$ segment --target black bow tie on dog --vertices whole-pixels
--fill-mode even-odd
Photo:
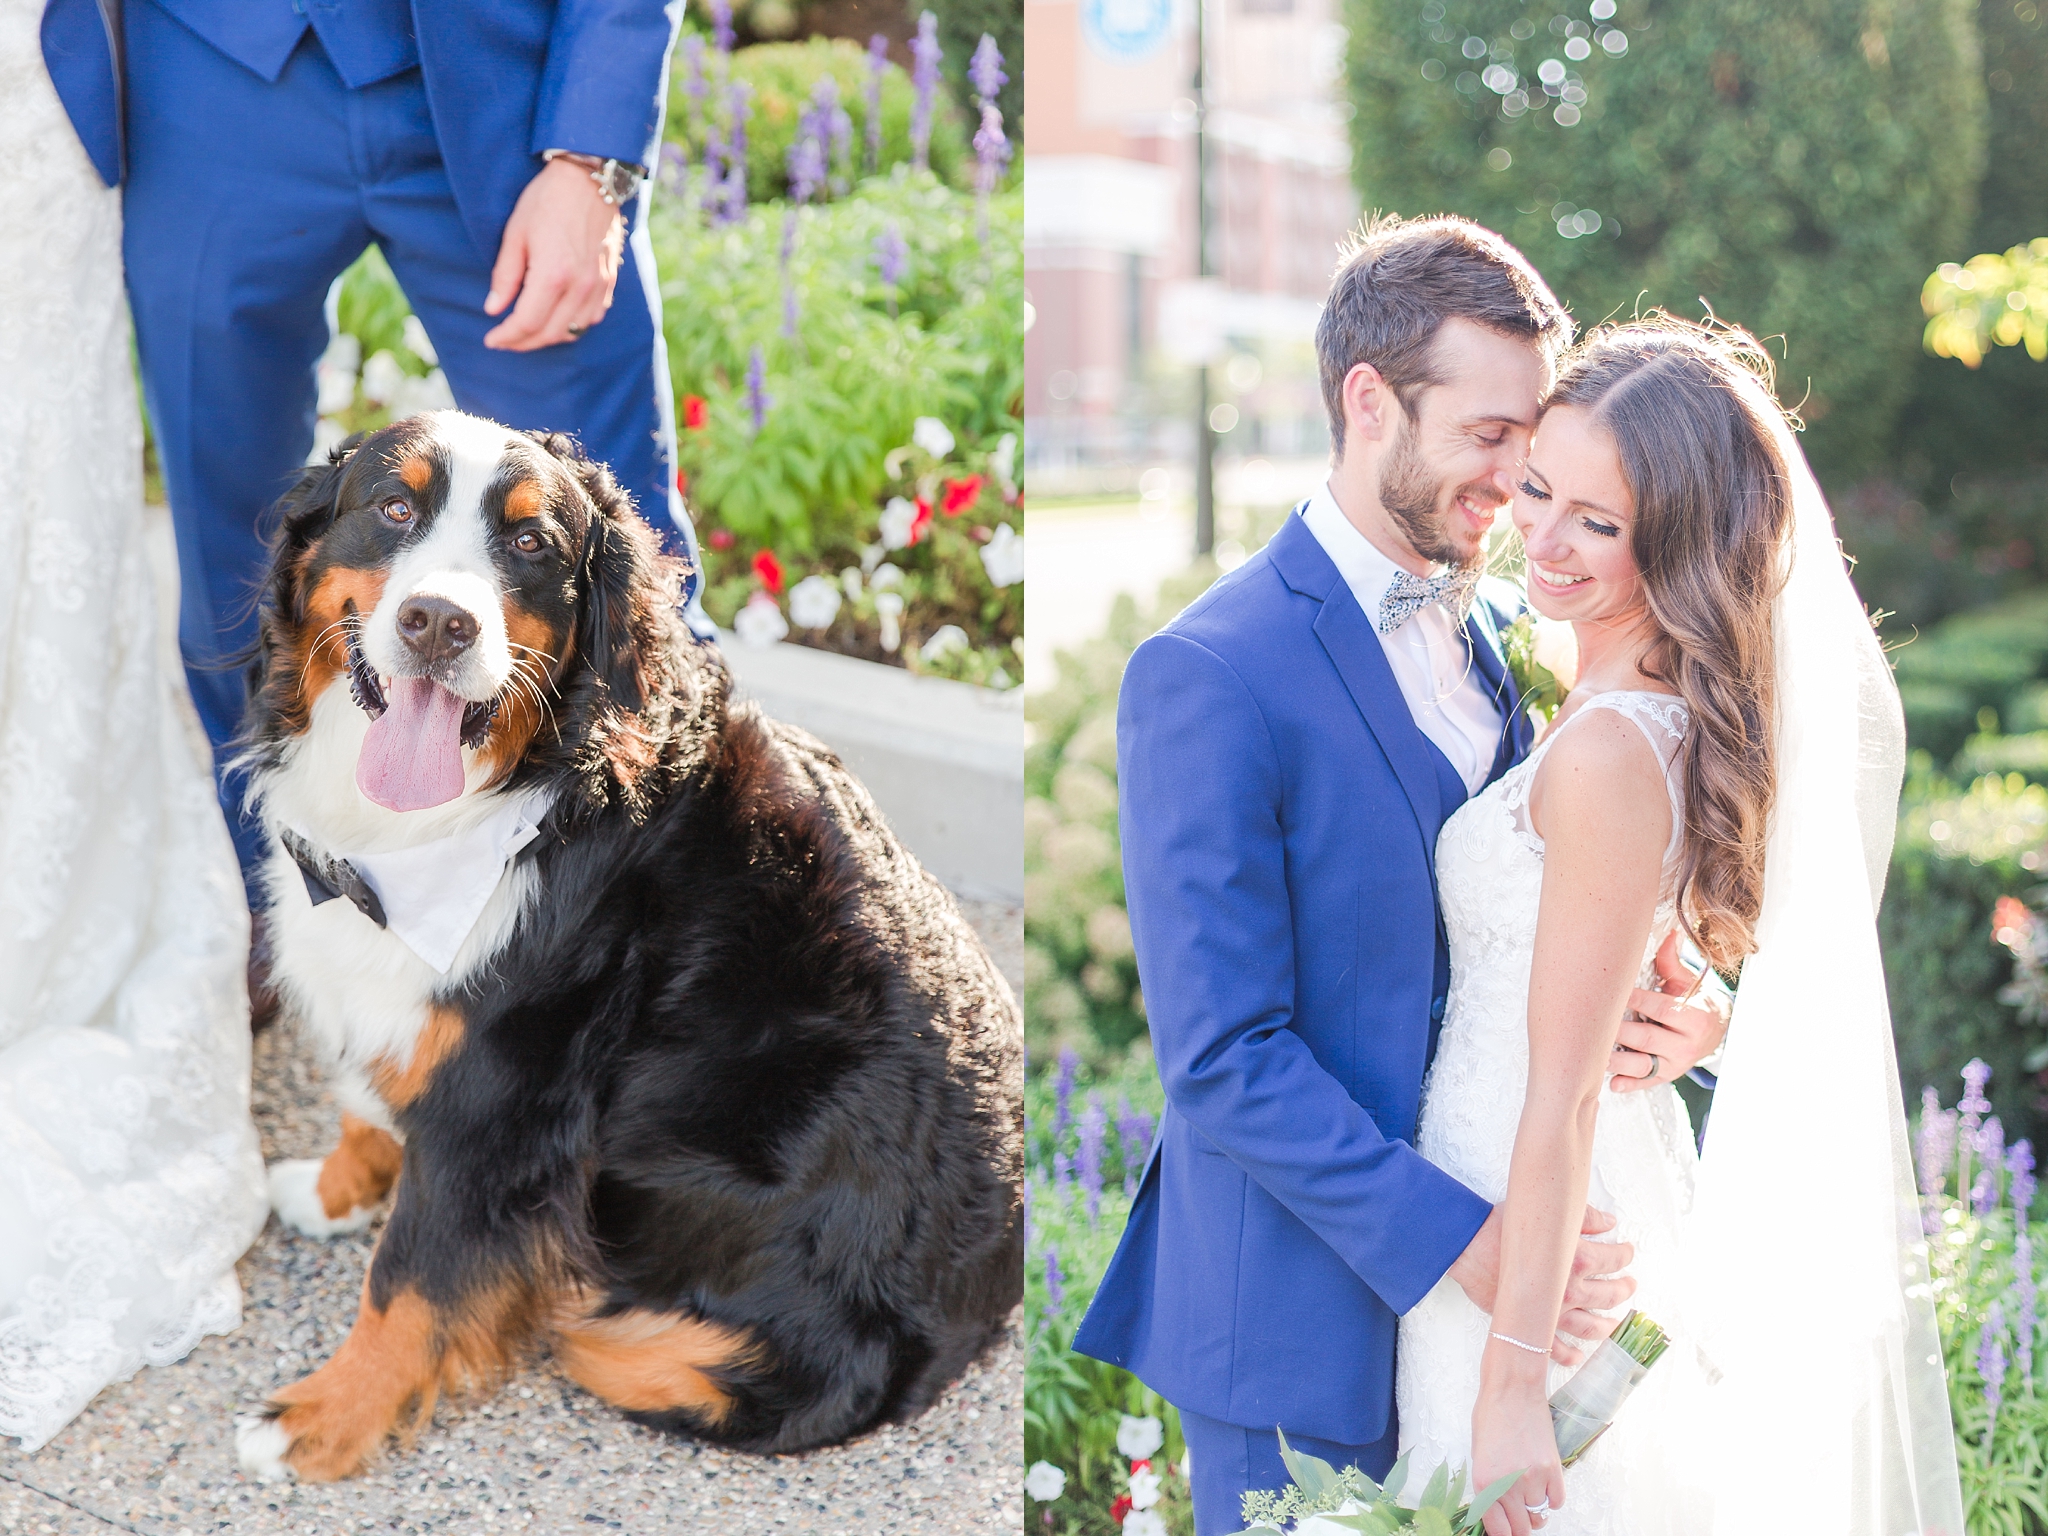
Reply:
[[[366,916],[381,928],[386,926],[386,917],[381,901],[356,868],[345,859],[324,856],[291,829],[281,829],[280,840],[301,871],[310,901],[316,906],[338,897],[346,897]]]

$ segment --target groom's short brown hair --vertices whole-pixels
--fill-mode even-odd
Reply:
[[[1373,215],[1344,243],[1315,335],[1321,382],[1335,450],[1341,459],[1344,447],[1343,382],[1354,367],[1365,362],[1375,367],[1412,421],[1420,391],[1441,379],[1434,372],[1434,340],[1444,319],[1462,317],[1502,334],[1527,340],[1553,358],[1571,343],[1574,327],[1568,314],[1527,260],[1501,236],[1471,221],[1449,214],[1407,221],[1395,215]]]

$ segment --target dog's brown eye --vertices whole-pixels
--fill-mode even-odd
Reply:
[[[539,552],[543,545],[543,541],[537,533],[530,530],[520,533],[514,540],[515,547],[524,552],[531,553]]]
[[[409,504],[403,498],[394,498],[385,502],[380,509],[383,516],[390,522],[401,525],[409,523],[415,514]]]

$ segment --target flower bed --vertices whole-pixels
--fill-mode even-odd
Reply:
[[[1061,1536],[1104,1536],[1121,1528],[1124,1536],[1192,1536],[1193,1520],[1177,1413],[1157,1394],[1122,1369],[1072,1353],[1070,1343],[1124,1227],[1163,1104],[1163,1092],[1147,1057],[1127,1062],[1115,1077],[1092,1075],[1071,1051],[1062,1053],[1057,1071],[1027,1083],[1026,1266],[1025,1324],[1029,1343],[1025,1392],[1026,1527]]]

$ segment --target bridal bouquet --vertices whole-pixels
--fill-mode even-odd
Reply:
[[[1541,619],[1531,611],[1524,611],[1503,632],[1501,638],[1505,660],[1525,706],[1541,725],[1555,714],[1577,678],[1577,645],[1569,624]]]
[[[1465,1469],[1441,1466],[1432,1474],[1416,1507],[1406,1507],[1397,1500],[1408,1479],[1408,1458],[1402,1457],[1379,1485],[1354,1465],[1339,1472],[1321,1459],[1293,1450],[1280,1432],[1281,1455],[1295,1486],[1282,1492],[1247,1491],[1240,1512],[1248,1527],[1234,1536],[1254,1536],[1282,1530],[1286,1521],[1293,1520],[1293,1536],[1337,1536],[1353,1532],[1377,1536],[1411,1530],[1421,1536],[1478,1536],[1486,1513],[1522,1473],[1503,1474],[1465,1506],[1456,1502],[1467,1481]],[[1669,1346],[1663,1328],[1640,1312],[1631,1311],[1612,1335],[1549,1400],[1562,1465],[1572,1466],[1613,1421],[1624,1401]]]

